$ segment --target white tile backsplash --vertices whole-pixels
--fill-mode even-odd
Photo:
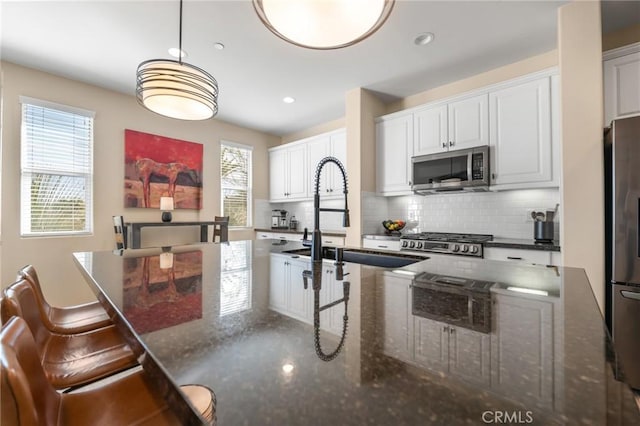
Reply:
[[[538,189],[534,190],[517,190],[497,192],[446,194],[438,194],[423,196],[382,197],[370,192],[362,192],[362,221],[364,234],[375,234],[384,232],[381,222],[386,219],[400,219],[408,221],[403,232],[449,232],[491,234],[499,238],[533,239],[533,220],[530,212],[552,210],[560,200],[559,189]],[[313,201],[269,204],[266,200],[256,200],[256,227],[270,228],[271,209],[283,209],[289,211],[289,218],[294,214],[299,223],[299,230],[306,228],[313,229]],[[342,213],[324,212],[320,216],[321,230],[346,230],[342,226]],[[342,208],[343,200],[323,200],[320,206],[330,208]],[[559,237],[559,213],[555,221],[555,239]]]
[[[439,194],[424,196],[416,196],[388,197],[388,208],[386,215],[393,219],[405,219],[416,223],[415,232],[456,232],[490,234],[497,238],[506,238],[529,239],[533,238],[533,220],[530,212],[552,210],[561,199],[558,189],[538,189],[536,190],[518,190],[498,192],[450,194]],[[558,218],[556,218],[555,234],[557,239],[559,234]]]

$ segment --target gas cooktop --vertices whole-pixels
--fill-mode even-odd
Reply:
[[[441,233],[440,232],[422,232],[424,233],[402,235],[401,240],[401,250],[408,251],[428,252],[479,257],[483,257],[483,248],[482,243],[493,239],[493,235],[483,234]]]

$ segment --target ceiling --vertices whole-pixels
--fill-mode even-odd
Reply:
[[[352,47],[328,51],[309,50],[291,45],[276,37],[263,26],[248,0],[222,1],[189,0],[184,2],[183,47],[189,55],[184,61],[209,71],[219,82],[219,119],[276,135],[285,135],[344,116],[344,95],[358,86],[374,91],[385,101],[391,101],[554,49],[556,45],[557,8],[565,1],[452,1],[398,0],[386,24],[371,37]],[[4,1],[0,2],[0,57],[4,60],[128,94],[134,95],[136,67],[144,60],[169,57],[167,49],[178,45],[179,1]],[[607,2],[603,6],[604,30],[610,31],[635,23],[640,15],[640,2]],[[413,39],[421,32],[434,32],[435,40],[427,46],[415,46]],[[294,97],[296,102],[288,105],[282,102],[284,96]],[[216,41],[225,45],[224,51],[213,48]]]

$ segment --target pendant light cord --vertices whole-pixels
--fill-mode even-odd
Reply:
[[[180,0],[179,19],[179,62],[182,66],[182,58],[183,54],[182,47],[182,20],[183,6],[183,2],[184,1]]]

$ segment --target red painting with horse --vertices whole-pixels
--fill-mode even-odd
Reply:
[[[160,197],[166,196],[174,198],[174,207],[181,209],[202,209],[202,181],[203,145],[196,143],[125,129],[125,207],[160,208]]]

